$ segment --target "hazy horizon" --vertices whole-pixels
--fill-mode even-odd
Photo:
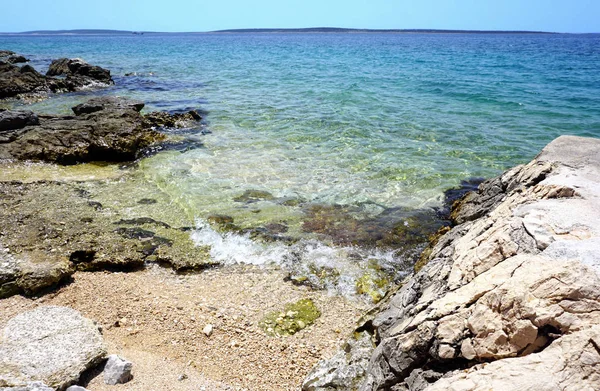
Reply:
[[[45,0],[31,0],[27,2],[12,2],[3,6],[3,33],[16,33],[33,31],[68,30],[111,30],[173,32],[211,32],[234,29],[294,29],[331,27],[352,29],[401,30],[421,29],[427,30],[502,31],[524,31],[570,33],[600,33],[600,22],[596,16],[600,13],[600,2],[592,0],[533,0],[526,2],[519,0],[508,0],[501,2],[489,0],[424,0],[417,4],[406,0],[330,0],[326,2],[318,0],[293,0],[283,3],[273,0],[257,0],[251,3],[238,0],[228,0],[201,4],[192,0],[173,0],[167,3],[156,0],[132,0],[126,3],[119,0],[106,0],[102,3],[84,2],[75,3],[67,0],[55,0],[50,8]],[[50,9],[52,17],[47,16]]]

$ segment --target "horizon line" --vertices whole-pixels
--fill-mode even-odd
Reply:
[[[558,32],[530,30],[474,30],[452,29],[374,29],[352,28],[326,27],[310,27],[306,28],[250,28],[228,29],[205,31],[181,31],[177,32],[161,31],[102,29],[35,30],[18,32],[0,32],[3,35],[35,35],[52,34],[56,35],[97,34],[203,34],[226,33],[267,33],[290,32],[305,33],[309,32],[322,33],[430,33],[477,33],[500,34],[505,33],[520,34],[599,34],[594,32],[580,33]]]

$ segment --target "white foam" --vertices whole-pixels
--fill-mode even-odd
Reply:
[[[376,262],[379,267],[386,269],[392,277],[397,277],[407,274],[402,268],[406,266],[393,251],[384,251],[376,249],[367,249],[350,246],[339,247],[325,244],[315,240],[302,240],[292,245],[288,245],[281,242],[263,243],[252,240],[248,234],[226,233],[217,232],[206,221],[198,219],[196,223],[196,229],[190,236],[197,246],[210,246],[210,254],[213,259],[225,265],[242,264],[249,264],[262,266],[277,265],[288,271],[293,275],[307,277],[314,286],[321,286],[331,293],[352,297],[356,296],[356,283],[367,271],[370,263]],[[326,277],[315,275],[315,271],[324,272]]]

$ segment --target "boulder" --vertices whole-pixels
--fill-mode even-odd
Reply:
[[[104,369],[104,383],[110,385],[122,384],[128,382],[132,377],[131,371],[134,364],[116,355],[110,355]]]
[[[39,119],[39,124],[32,124],[17,130],[2,131],[0,142],[0,158],[27,160],[40,160],[68,164],[91,161],[133,161],[145,148],[165,138],[161,134],[144,126],[144,122],[139,110],[143,104],[141,102],[112,97],[108,98],[93,99],[73,109],[79,116],[44,116]],[[0,118],[22,118],[23,114],[5,111]]]
[[[29,61],[27,58],[14,52],[5,50],[0,50],[0,61],[2,61],[7,62],[12,64],[19,63],[24,63]]]
[[[67,76],[88,78],[95,81],[107,84],[115,84],[111,77],[109,70],[90,64],[79,58],[72,59],[62,58],[52,61],[46,74],[46,76]]]
[[[423,267],[386,301],[380,304],[377,315],[360,326],[377,336],[378,344],[370,353],[369,366],[363,375],[357,374],[353,384],[361,391],[386,389],[403,390],[565,390],[594,389],[600,382],[600,349],[597,341],[600,321],[600,257],[597,250],[600,237],[600,140],[563,136],[552,142],[529,164],[516,167],[483,184],[453,205],[452,216],[456,225],[433,243],[426,253]],[[318,384],[329,373],[348,371],[348,363],[328,360],[318,366],[331,369],[319,375],[313,372],[305,382],[305,390],[346,390],[343,385],[332,384],[310,388],[306,384]]]
[[[78,380],[82,373],[100,363],[106,357],[106,348],[97,326],[90,320],[85,318],[77,311],[66,307],[44,306],[20,314],[9,320],[5,326],[0,344],[0,387],[44,390],[42,384],[32,389],[32,382],[42,382],[53,389],[63,390]]]
[[[71,92],[93,87],[110,85],[114,84],[109,71],[100,67],[89,64],[79,59],[65,59],[55,60],[51,65],[47,75],[42,75],[29,65],[20,67],[12,64],[27,61],[24,57],[11,54],[4,56],[0,53],[0,99],[32,95],[41,95],[50,93]],[[54,75],[67,76],[60,78],[51,77]]]
[[[0,61],[0,99],[18,96],[18,95],[28,93],[34,93],[47,92],[49,89],[46,77],[36,71],[31,67],[26,65],[21,68],[6,62]]]

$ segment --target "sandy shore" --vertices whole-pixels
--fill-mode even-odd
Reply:
[[[356,321],[365,309],[364,304],[282,281],[286,274],[278,270],[249,267],[223,267],[196,274],[178,275],[168,269],[155,266],[142,271],[128,273],[78,272],[74,275],[72,283],[38,299],[15,296],[0,301],[0,328],[12,316],[41,305],[62,305],[74,308],[100,324],[110,352],[124,356],[134,362],[134,379],[126,384],[115,386],[104,386],[101,375],[89,374],[87,387],[92,391],[121,390],[298,390],[303,378],[320,359],[330,357],[353,329]],[[282,309],[284,304],[310,297],[323,313],[315,324],[290,337],[270,337],[257,325],[266,313]],[[213,334],[209,338],[201,332],[207,323],[214,326]]]

